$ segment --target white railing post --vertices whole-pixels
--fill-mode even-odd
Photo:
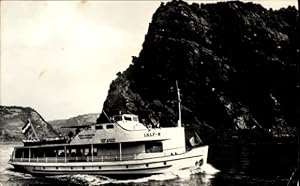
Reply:
[[[67,153],[66,146],[64,146],[64,154],[65,156],[64,161],[66,164],[67,160]]]
[[[15,156],[15,150],[13,150],[13,154],[12,157],[13,155],[12,159],[14,162]]]
[[[122,161],[122,145],[123,144],[119,143],[119,160]]]
[[[31,149],[29,147],[29,160],[28,160],[30,163],[31,153]]]
[[[92,160],[91,160],[93,163],[93,155],[94,151],[93,148],[93,144],[91,144],[91,156]]]

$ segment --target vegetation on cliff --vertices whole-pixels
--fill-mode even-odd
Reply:
[[[177,114],[175,80],[178,80],[182,95],[183,124],[202,131],[201,135],[208,139],[213,134],[225,134],[229,131],[254,131],[275,137],[281,137],[295,135],[297,115],[297,56],[299,52],[296,40],[297,10],[293,7],[283,8],[279,10],[268,10],[259,5],[251,3],[244,3],[237,1],[212,4],[189,4],[182,1],[172,1],[161,5],[154,14],[144,41],[142,49],[138,57],[133,57],[132,64],[111,83],[108,95],[103,107],[104,111],[110,116],[120,113],[136,113],[147,123],[159,122],[161,126],[176,126]],[[108,122],[103,112],[98,119],[97,123]]]
[[[0,104],[0,141],[20,141],[26,137],[22,134],[22,128],[27,122],[29,118],[37,134],[40,139],[52,137],[56,137],[58,134],[42,117],[40,114],[33,109],[29,107],[9,106],[1,106]]]

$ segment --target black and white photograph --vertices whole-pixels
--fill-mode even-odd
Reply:
[[[300,101],[299,92],[299,48],[299,5],[298,0],[99,0],[0,0],[0,186],[29,186],[33,185],[80,186],[112,185],[121,186],[299,186],[299,164],[300,160],[299,131]]]

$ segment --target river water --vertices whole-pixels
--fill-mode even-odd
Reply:
[[[155,185],[155,186],[162,185],[167,186],[180,185],[191,186],[236,186],[240,185],[247,186],[261,185],[266,186],[272,185],[287,186],[289,179],[297,165],[297,144],[262,144],[258,145],[254,144],[242,145],[210,145],[209,154],[208,165],[202,169],[193,169],[174,172],[166,174],[149,176],[149,177],[130,179],[116,179],[100,176],[82,175],[64,176],[40,177],[35,177],[28,174],[19,173],[14,171],[12,166],[7,163],[13,148],[16,144],[2,144],[0,154],[0,185],[10,185],[14,186],[33,185],[85,185],[134,185],[138,186]]]

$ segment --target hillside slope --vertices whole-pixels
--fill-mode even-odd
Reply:
[[[29,107],[9,106],[1,106],[0,104],[0,141],[20,141],[25,138],[21,131],[22,131],[22,127],[27,123],[28,119],[30,119],[32,124],[35,128],[36,132],[40,139],[45,138],[52,137],[56,137],[58,134],[42,117],[40,114],[33,109]]]
[[[58,120],[48,121],[48,123],[52,125],[55,130],[63,134],[67,135],[69,131],[75,132],[76,129],[64,128],[61,127],[77,126],[88,125],[96,123],[96,121],[99,115],[98,113],[90,113],[92,114],[87,114],[81,115],[67,119]]]

